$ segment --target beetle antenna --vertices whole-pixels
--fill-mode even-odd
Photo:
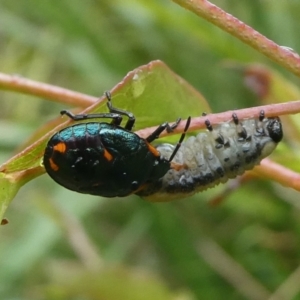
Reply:
[[[180,148],[185,137],[187,131],[190,125],[191,119],[191,117],[189,116],[186,123],[184,130],[175,148],[168,161],[171,162],[177,153]]]

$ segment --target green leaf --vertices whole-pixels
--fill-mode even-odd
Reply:
[[[43,174],[44,170],[40,167],[35,167],[37,168],[32,168],[27,170],[14,172],[10,173],[4,169],[0,173],[0,220],[2,220],[4,214],[8,206],[22,185],[23,185],[30,180],[38,176],[39,175]]]

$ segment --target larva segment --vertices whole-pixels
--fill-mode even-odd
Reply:
[[[181,164],[184,168],[172,167],[161,179],[149,185],[138,193],[142,197],[150,201],[157,202],[169,201],[180,198],[186,197],[215,186],[220,183],[224,183],[229,179],[242,174],[247,170],[252,169],[255,165],[259,164],[262,159],[270,155],[282,138],[283,134],[280,120],[278,117],[272,118],[265,118],[263,111],[258,119],[238,120],[236,114],[233,114],[233,118],[231,122],[224,123],[217,126],[211,126],[207,119],[206,124],[208,131],[188,138],[181,146],[171,163],[177,166]],[[156,147],[162,157],[169,158],[171,154],[174,150],[174,146],[170,144],[161,144]]]

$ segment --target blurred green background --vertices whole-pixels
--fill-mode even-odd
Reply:
[[[225,185],[184,200],[160,204],[148,203],[134,196],[122,199],[106,199],[73,193],[58,186],[48,176],[44,175],[23,187],[6,213],[10,223],[0,228],[0,299],[11,300],[24,299],[70,299],[78,300],[101,299],[280,299],[300,299],[300,236],[299,193],[263,180],[255,180],[246,183],[230,193]],[[170,1],[164,0],[86,0],[34,1],[0,0],[0,72],[18,75],[97,96],[114,87],[130,70],[159,58],[202,93],[209,102],[214,112],[259,105],[259,99],[244,86],[242,74],[227,66],[233,61],[240,63],[260,63],[276,69],[295,84],[299,84],[299,80],[244,44]],[[281,1],[253,0],[219,0],[215,3],[279,44],[300,50],[300,2],[292,0]],[[20,94],[0,91],[0,158],[2,163],[13,155],[16,148],[28,139],[39,126],[57,116],[64,105]],[[209,205],[210,200],[226,196],[219,206],[213,207]],[[276,298],[280,290],[284,295]]]

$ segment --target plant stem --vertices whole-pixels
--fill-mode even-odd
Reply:
[[[239,20],[208,1],[204,0],[172,0],[181,6],[191,11],[219,27],[260,52],[298,76],[300,76],[300,56],[296,53],[286,47],[279,46],[274,42]]]
[[[0,88],[13,91],[20,92],[41,97],[46,98],[52,101],[63,103],[74,106],[86,107],[94,103],[99,99],[95,97],[84,94],[48,84],[43,83],[28,79],[22,77],[17,75],[11,75],[0,73]]]

